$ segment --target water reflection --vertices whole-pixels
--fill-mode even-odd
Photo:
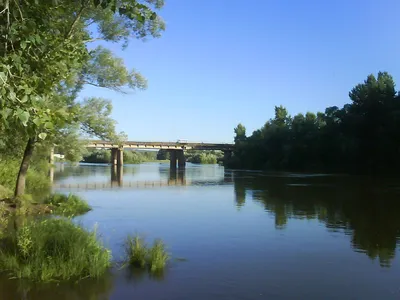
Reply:
[[[232,176],[224,177],[224,173],[223,168],[215,165],[211,165],[205,167],[188,164],[188,167],[184,169],[170,169],[168,164],[162,163],[150,163],[146,164],[134,165],[114,166],[103,164],[82,164],[78,166],[65,166],[62,168],[58,167],[55,172],[54,176],[55,180],[54,189],[67,189],[71,190],[78,189],[91,189],[124,188],[149,188],[175,185],[180,186],[200,185],[223,184],[228,183],[233,181]]]
[[[356,251],[365,253],[372,259],[378,259],[382,267],[388,267],[395,256],[395,251],[399,240],[400,226],[399,212],[400,214],[399,191],[395,188],[396,182],[388,179],[384,180],[358,179],[342,176],[335,177],[331,176],[300,177],[284,176],[264,176],[260,175],[248,177],[248,173],[238,172],[235,177],[234,186],[236,203],[237,207],[244,207],[246,200],[246,194],[250,193],[252,200],[262,205],[267,212],[273,214],[275,219],[275,228],[281,230],[287,228],[289,219],[315,219],[325,224],[326,228],[331,231],[339,231],[351,236],[352,247]]]
[[[64,182],[71,188],[67,191],[79,190],[83,188],[94,189],[103,189],[111,187],[120,188],[151,188],[167,186],[197,186],[230,185],[233,181],[234,201],[237,209],[241,210],[249,200],[260,205],[265,211],[273,216],[276,230],[284,230],[290,226],[290,219],[305,220],[317,220],[325,226],[330,232],[340,232],[351,237],[351,246],[356,251],[365,253],[372,259],[378,259],[382,267],[388,267],[394,258],[400,232],[400,209],[398,184],[396,180],[388,179],[375,180],[345,176],[311,175],[280,173],[269,174],[260,172],[254,172],[224,171],[220,166],[200,166],[188,164],[186,169],[171,170],[167,164],[154,164],[126,165],[122,168],[112,167],[108,165],[83,165],[78,167],[64,166],[55,171],[56,185]]]
[[[111,274],[108,274],[98,279],[87,279],[83,280],[78,283],[72,282],[62,283],[58,283],[56,287],[54,283],[42,284],[35,283],[18,280],[11,280],[4,277],[0,277],[0,299],[20,299],[24,300],[33,299],[46,299],[69,300],[73,299],[80,300],[88,300],[109,299],[110,296],[113,290],[113,278]]]
[[[125,165],[119,174],[108,165],[87,165],[72,167],[65,165],[63,170],[55,171],[55,187],[56,191],[79,192],[95,209],[79,219],[88,228],[98,222],[101,235],[117,259],[123,254],[121,244],[126,236],[134,231],[143,232],[149,239],[160,237],[171,247],[172,254],[188,258],[188,263],[171,264],[164,277],[150,278],[148,274],[124,269],[114,273],[112,299],[260,299],[261,294],[266,298],[297,299],[347,299],[351,295],[358,299],[398,299],[398,277],[400,273],[400,260],[395,256],[400,230],[398,181],[393,179],[375,180],[345,176],[334,176],[310,174],[268,173],[244,171],[229,171],[217,166],[204,166],[188,164],[185,170],[170,171],[169,164],[150,163],[138,165]],[[118,184],[108,191],[112,177]],[[69,189],[56,188],[59,184],[72,185]],[[93,191],[79,185],[97,185]],[[59,292],[55,288],[53,296]],[[3,299],[15,299],[10,296]]]

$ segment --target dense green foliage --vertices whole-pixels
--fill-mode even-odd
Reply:
[[[151,151],[134,151],[124,150],[124,164],[136,164],[144,162],[153,161],[157,159],[157,152]],[[91,163],[111,163],[111,150],[89,150],[87,154],[84,155],[82,162]]]
[[[48,173],[49,167],[47,161],[41,158],[33,159],[32,165],[27,174],[27,188],[26,192],[34,195],[41,196],[46,193],[50,191],[50,183]],[[9,190],[14,190],[20,162],[15,158],[10,157],[6,160],[0,160],[0,185]],[[3,198],[0,194],[0,199],[4,199]]]
[[[157,160],[168,160],[170,159],[170,155],[169,151],[164,149],[160,149],[157,153],[157,157],[156,155]]]
[[[32,221],[21,227],[14,233],[4,236],[0,241],[2,246],[0,250],[0,267],[2,271],[13,277],[41,281],[76,279],[88,277],[98,277],[104,274],[110,265],[111,256],[109,251],[104,249],[97,239],[96,232],[89,232],[69,220],[57,219],[49,219],[42,221]]]
[[[377,77],[371,75],[362,83],[353,88],[349,94],[352,103],[344,105],[341,109],[335,106],[326,108],[325,112],[298,114],[294,118],[290,116],[283,106],[275,107],[275,117],[267,122],[262,128],[253,132],[251,136],[247,137],[244,126],[240,124],[235,129],[236,136],[235,140],[236,148],[229,166],[237,168],[287,170],[311,171],[318,170],[322,171],[353,172],[375,174],[383,172],[396,172],[400,164],[399,154],[400,144],[400,99],[392,77],[386,73],[379,73]]]
[[[67,195],[61,194],[52,194],[45,199],[44,204],[51,205],[55,214],[60,215],[71,216],[75,216],[83,214],[91,210],[91,208],[87,202],[78,196],[71,194]]]
[[[202,164],[215,164],[219,161],[223,159],[223,152],[221,151],[205,151],[189,150],[185,152],[185,156],[188,162]]]
[[[85,84],[120,91],[146,88],[147,83],[140,73],[126,68],[122,59],[115,57],[111,51],[103,46],[92,48],[91,43],[97,40],[118,43],[125,48],[131,38],[143,39],[148,36],[158,37],[165,27],[164,23],[156,12],[164,5],[163,0],[89,0],[75,1],[65,0],[43,1],[20,1],[6,0],[0,2],[0,146],[16,149],[14,155],[21,159],[15,187],[15,196],[25,193],[25,180],[35,148],[44,145],[51,147],[55,144],[74,160],[79,160],[80,148],[68,153],[68,148],[74,146],[81,148],[77,140],[80,132],[119,143],[126,136],[115,133],[115,123],[110,117],[111,105],[109,100],[98,98],[91,98],[79,101],[77,96]]]
[[[136,236],[128,236],[125,243],[126,263],[133,267],[140,268],[148,268],[152,272],[156,272],[161,271],[165,268],[166,264],[169,259],[169,255],[166,250],[165,244],[160,240],[155,240],[152,247],[148,248],[143,238]]]

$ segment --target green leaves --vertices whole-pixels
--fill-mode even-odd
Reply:
[[[23,109],[18,108],[15,113],[15,116],[20,120],[23,125],[24,126],[26,127],[30,116],[29,112],[25,111],[21,110]]]
[[[39,133],[38,137],[42,140],[43,140],[47,137],[47,133],[41,132],[43,133]]]
[[[7,76],[4,72],[0,72],[0,86],[3,85],[5,85],[7,81]]]

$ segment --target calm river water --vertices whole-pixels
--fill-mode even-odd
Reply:
[[[111,167],[106,165],[57,166],[53,189],[59,192],[76,193],[87,199],[94,210],[76,220],[89,228],[98,225],[98,230],[105,245],[111,249],[116,262],[123,256],[122,243],[128,234],[141,233],[150,241],[161,237],[168,246],[173,258],[163,276],[151,277],[145,273],[133,273],[126,269],[113,271],[100,280],[56,285],[35,286],[4,279],[0,280],[0,299],[140,299],[158,300],[287,299],[400,299],[400,263],[398,245],[400,233],[400,181],[394,179],[376,180],[319,174],[268,173],[245,171],[230,171],[215,165],[188,165],[185,172],[171,173],[167,163],[149,163],[138,165],[125,165],[123,171],[123,181],[114,180],[111,185]]]

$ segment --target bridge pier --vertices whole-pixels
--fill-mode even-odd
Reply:
[[[123,149],[115,148],[111,148],[111,164],[117,166],[122,166],[123,164]]]
[[[177,152],[178,164],[178,168],[180,169],[184,169],[186,164],[185,156],[184,155],[184,151],[182,150],[178,150]]]
[[[172,170],[176,170],[177,166],[177,161],[178,163],[178,168],[180,169],[184,169],[186,164],[186,162],[183,150],[170,150],[170,169]]]
[[[177,159],[177,155],[176,151],[172,150],[170,152],[170,169],[172,170],[176,170]]]

